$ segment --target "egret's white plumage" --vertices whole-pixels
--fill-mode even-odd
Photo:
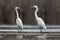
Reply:
[[[18,28],[22,28],[23,30],[23,24],[21,18],[20,19],[18,13],[17,9],[21,9],[19,7],[15,7],[16,14],[17,16],[16,21],[16,25],[17,23]]]
[[[46,30],[47,29],[43,20],[41,19],[43,18],[38,17],[37,13],[38,11],[38,6],[36,5],[32,6],[30,6],[36,8],[35,13],[35,17],[38,24],[38,26],[42,27]]]

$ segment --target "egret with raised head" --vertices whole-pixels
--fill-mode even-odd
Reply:
[[[16,22],[16,23],[18,27],[18,32],[19,32],[20,27],[22,31],[23,29],[23,23],[21,19],[20,17],[19,19],[18,10],[19,9],[21,9],[19,7],[15,7],[16,15],[17,15]]]
[[[37,5],[31,6],[30,7],[36,8],[35,12],[35,16],[38,26],[43,27],[44,31],[45,30],[47,29],[44,22],[42,18],[38,17],[37,13],[38,11],[38,6]],[[42,31],[42,30],[41,29],[41,31]]]

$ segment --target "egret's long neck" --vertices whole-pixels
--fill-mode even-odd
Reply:
[[[19,18],[18,12],[16,8],[17,19],[18,18]]]
[[[35,13],[35,17],[38,18],[37,11],[38,13],[38,7],[36,7]]]

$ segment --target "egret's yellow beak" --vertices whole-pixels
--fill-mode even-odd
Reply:
[[[30,6],[28,7],[32,7],[34,6]]]

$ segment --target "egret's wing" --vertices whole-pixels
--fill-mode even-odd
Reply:
[[[44,22],[41,18],[37,18],[37,22],[39,26],[44,27],[42,28],[46,29],[45,23]]]
[[[16,22],[17,26],[23,27],[23,24],[21,19],[16,19]]]

